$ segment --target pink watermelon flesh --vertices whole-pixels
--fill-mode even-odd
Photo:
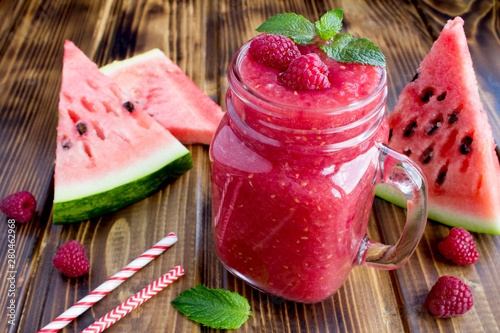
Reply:
[[[190,78],[159,49],[155,49],[123,61],[116,61],[99,69],[105,74],[114,80],[125,91],[129,92],[138,105],[142,106],[147,113],[168,130],[179,140],[185,144],[210,144],[213,135],[223,115],[221,108],[199,89]]]
[[[393,111],[388,117],[391,133],[389,147],[408,156],[421,167],[428,181],[429,213],[430,218],[451,226],[463,227],[472,231],[500,234],[500,169],[491,130],[486,113],[481,102],[476,79],[463,27],[463,20],[458,17],[448,22],[419,67],[416,78],[404,88]],[[377,190],[377,194],[391,201],[402,204],[402,200],[395,197],[387,187]]]
[[[131,97],[121,90],[116,83],[99,71],[97,65],[89,59],[71,41],[66,41],[65,46],[63,69],[59,106],[59,120],[57,131],[56,163],[54,176],[55,184],[53,219],[55,224],[60,223],[80,221],[112,211],[139,200],[156,191],[167,183],[178,177],[192,167],[191,155],[187,149],[166,130],[141,109],[140,105],[131,103]]]

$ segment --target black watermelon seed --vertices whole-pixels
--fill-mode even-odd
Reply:
[[[80,122],[76,124],[76,128],[80,135],[82,135],[86,133],[87,129],[86,125],[82,122]]]
[[[406,156],[410,156],[411,152],[411,149],[408,149],[404,151],[404,153]]]
[[[412,80],[411,81],[413,82],[418,79],[419,73],[417,72],[414,76]]]
[[[455,112],[451,114],[448,121],[449,124],[452,124],[458,120],[458,114],[459,113]]]
[[[470,136],[466,136],[462,141],[460,148],[460,152],[465,155],[470,153],[471,149],[472,139]]]
[[[412,133],[413,132],[415,127],[417,127],[417,125],[416,121],[413,121],[407,126],[404,132],[404,136],[407,137],[409,137]]]
[[[66,150],[71,148],[72,146],[71,142],[66,140],[67,141],[65,141],[61,143],[62,148]]]
[[[430,97],[434,96],[433,95],[433,91],[432,88],[427,88],[429,89],[426,89],[421,100],[422,103],[427,103],[429,101]]]
[[[422,153],[421,158],[421,162],[424,164],[426,164],[430,162],[432,156],[433,148],[429,147]]]
[[[438,99],[436,100],[440,101],[444,100],[446,96],[446,94],[448,93],[444,92],[436,98]]]
[[[133,103],[129,102],[131,101],[127,101],[123,103],[124,108],[128,111],[131,112],[133,112],[135,108]]]
[[[436,119],[433,123],[434,124],[430,124],[432,127],[428,130],[427,134],[430,135],[432,134],[439,128],[441,121],[440,119]]]
[[[447,165],[444,165],[440,170],[436,179],[436,183],[439,185],[441,185],[444,181],[446,178],[446,176],[448,169]]]
[[[391,128],[389,132],[389,133],[388,141],[390,141],[392,137],[393,133],[393,129]]]

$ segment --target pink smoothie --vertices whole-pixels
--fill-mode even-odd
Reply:
[[[339,63],[328,58],[316,47],[301,48],[302,53],[317,52],[329,68],[330,88],[319,91],[294,91],[281,85],[278,76],[279,71],[259,63],[249,55],[244,47],[229,74],[229,88],[226,101],[227,112],[215,135],[211,146],[213,207],[215,246],[218,256],[227,269],[259,289],[286,299],[302,302],[318,302],[338,290],[357,261],[358,251],[364,235],[373,199],[373,187],[378,161],[376,142],[384,142],[387,135],[387,126],[383,120],[384,96],[381,91],[385,82],[384,72],[379,67]],[[368,103],[356,105],[362,99],[369,99]]]

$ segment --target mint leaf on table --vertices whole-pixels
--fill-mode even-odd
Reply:
[[[221,289],[213,289],[205,287],[200,284],[190,289],[183,291],[172,303],[175,308],[194,321],[215,329],[238,329],[242,324],[246,322],[252,313],[247,299],[237,293]]]
[[[282,14],[278,14],[268,19],[260,26],[256,30],[260,32],[265,32],[271,34],[285,35],[301,45],[308,45],[313,43],[316,35],[315,26],[308,20],[302,16],[292,13],[286,13]]]
[[[365,64],[383,67],[385,64],[385,57],[379,49],[379,47],[375,46],[372,42],[364,38],[356,39],[347,33],[343,34],[339,34],[335,35],[331,44],[320,46],[323,51],[325,51],[328,56],[340,62]]]
[[[336,9],[330,11],[326,13],[321,17],[319,21],[315,22],[315,25],[317,34],[322,40],[327,41],[334,37],[342,28],[343,13],[342,9]]]

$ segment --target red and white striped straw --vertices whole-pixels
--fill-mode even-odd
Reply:
[[[134,274],[175,243],[178,239],[174,232],[169,234],[144,253],[134,260],[121,270],[99,286],[90,293],[59,316],[50,323],[41,329],[38,333],[52,333],[57,332],[67,325],[76,318],[92,306]]]
[[[133,296],[98,320],[81,332],[82,333],[100,333],[114,324],[128,314],[133,310],[148,300],[181,276],[184,275],[184,271],[181,266],[177,266],[167,273]]]

